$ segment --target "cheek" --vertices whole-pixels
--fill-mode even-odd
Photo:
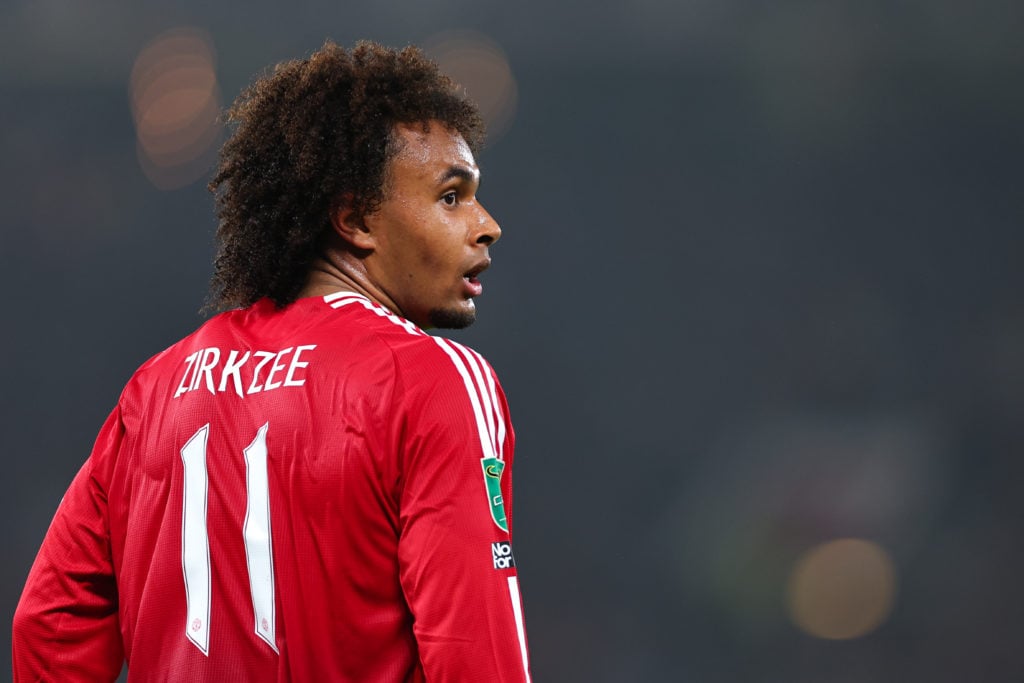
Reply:
[[[432,222],[425,222],[421,224],[422,228],[417,234],[415,240],[415,256],[420,264],[434,268],[453,265],[458,262],[461,254],[460,250],[461,242],[457,237],[453,226],[436,219]]]
[[[395,265],[398,273],[405,281],[420,291],[429,289],[450,266],[451,260],[444,249],[441,249],[435,240],[427,239],[422,233],[408,234],[401,245],[391,245],[395,248],[396,261]]]

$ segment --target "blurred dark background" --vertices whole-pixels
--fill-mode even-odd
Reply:
[[[0,271],[8,308],[0,343],[5,474],[0,509],[9,561],[0,565],[5,638],[20,590],[49,520],[125,381],[140,363],[200,324],[216,225],[204,180],[223,134],[213,118],[256,74],[277,61],[306,55],[328,39],[423,45],[484,105],[494,133],[483,155],[481,199],[504,227],[476,326],[454,336],[484,352],[503,378],[517,428],[515,533],[535,681],[961,682],[1023,680],[1024,573],[1024,451],[1024,191],[1024,3],[1004,1],[878,0],[633,0],[613,6],[591,3],[395,2],[207,4],[9,0],[0,6],[0,185],[3,196]]]

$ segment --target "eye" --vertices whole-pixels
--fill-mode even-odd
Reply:
[[[452,190],[442,195],[441,199],[446,205],[451,206],[456,205],[457,201],[457,194],[455,190]]]

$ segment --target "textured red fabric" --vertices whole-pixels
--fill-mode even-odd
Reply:
[[[502,509],[511,523],[511,472],[514,438],[505,398],[491,368],[478,355],[454,343],[439,341],[360,296],[303,299],[281,311],[267,301],[214,318],[192,335],[150,360],[134,375],[100,433],[94,449],[64,497],[33,567],[14,618],[14,680],[96,681],[116,678],[126,658],[132,681],[528,681],[514,567],[498,561],[495,548],[509,548],[510,534],[496,521]],[[205,453],[205,523],[209,555],[207,589],[195,580],[187,596],[183,562],[185,453],[198,482]],[[271,611],[261,626],[255,615],[250,562],[243,533],[250,498],[269,508],[272,579]],[[262,438],[266,448],[266,496],[247,490],[247,451]],[[209,617],[188,623],[187,604],[208,590]],[[504,461],[498,480],[502,501],[488,493],[486,464]],[[185,634],[208,633],[206,653]],[[189,497],[203,492],[190,483]]]

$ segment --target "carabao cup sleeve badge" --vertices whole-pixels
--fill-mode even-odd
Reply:
[[[499,528],[507,532],[508,528],[501,490],[501,478],[505,465],[504,461],[494,458],[481,458],[484,479],[492,518]]]

